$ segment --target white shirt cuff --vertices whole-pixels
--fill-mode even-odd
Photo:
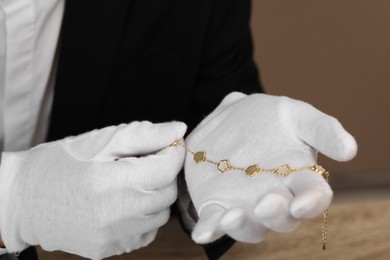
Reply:
[[[5,248],[0,248],[0,255],[3,255],[8,253],[8,250]]]

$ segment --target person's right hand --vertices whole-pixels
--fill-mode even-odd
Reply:
[[[9,252],[21,251],[29,245],[39,245],[46,250],[61,250],[94,259],[98,259],[131,251],[149,244],[155,238],[158,228],[167,222],[170,214],[169,207],[177,198],[176,176],[182,167],[185,153],[182,149],[168,146],[174,141],[182,138],[186,130],[186,124],[178,122],[155,124],[148,122],[134,122],[127,125],[123,124],[93,131],[82,135],[40,145],[28,151],[3,153],[0,172],[0,225],[1,235]]]

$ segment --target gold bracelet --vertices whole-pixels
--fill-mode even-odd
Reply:
[[[269,169],[265,169],[261,168],[256,164],[254,164],[244,168],[242,167],[237,167],[231,164],[230,161],[225,159],[218,162],[213,161],[207,158],[206,153],[202,151],[194,152],[191,150],[184,144],[178,140],[177,140],[169,146],[179,146],[183,147],[186,151],[192,154],[194,160],[197,164],[206,163],[216,166],[217,170],[224,174],[228,173],[230,171],[235,171],[244,172],[248,177],[253,177],[260,173],[265,172],[273,173],[280,176],[285,177],[295,172],[306,170],[310,170],[320,175],[328,182],[330,174],[327,170],[320,165],[316,164],[309,166],[297,168],[294,168],[286,164],[281,165],[275,168]],[[327,239],[328,210],[328,208],[323,214],[322,237],[322,249],[326,251]]]

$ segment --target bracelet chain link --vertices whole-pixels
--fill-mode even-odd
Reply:
[[[224,159],[216,162],[207,158],[206,152],[200,151],[195,152],[188,148],[185,144],[178,140],[177,140],[169,146],[180,146],[184,148],[188,153],[192,154],[194,160],[197,164],[206,163],[216,166],[219,172],[223,174],[233,171],[244,172],[248,177],[253,177],[260,173],[265,172],[273,173],[280,176],[285,177],[295,172],[306,170],[310,170],[321,175],[328,183],[330,174],[325,168],[318,164],[313,165],[304,167],[294,168],[286,164],[281,165],[275,168],[269,169],[265,169],[261,168],[256,164],[251,165],[245,168],[241,167],[237,167],[232,165],[229,160]],[[326,251],[327,241],[328,215],[328,209],[322,213],[323,220],[322,229],[322,249]]]

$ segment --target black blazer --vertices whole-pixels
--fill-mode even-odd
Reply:
[[[187,122],[189,131],[217,106],[224,96],[233,91],[239,91],[247,93],[262,92],[257,70],[253,61],[252,42],[249,25],[250,7],[250,0],[66,0],[66,4],[59,48],[59,61],[48,140],[55,140],[106,126],[138,120],[148,120],[154,122],[177,120]],[[215,255],[209,254],[210,258],[216,258],[226,249],[222,249]]]
[[[252,59],[252,42],[249,26],[250,0],[114,0],[66,0],[65,12],[60,42],[59,63],[49,135],[50,140],[58,139],[88,131],[95,128],[138,120],[149,120],[153,122],[160,122],[172,120],[182,120],[192,128],[206,115],[212,111],[226,94],[235,90],[250,93],[261,91],[257,70]]]

